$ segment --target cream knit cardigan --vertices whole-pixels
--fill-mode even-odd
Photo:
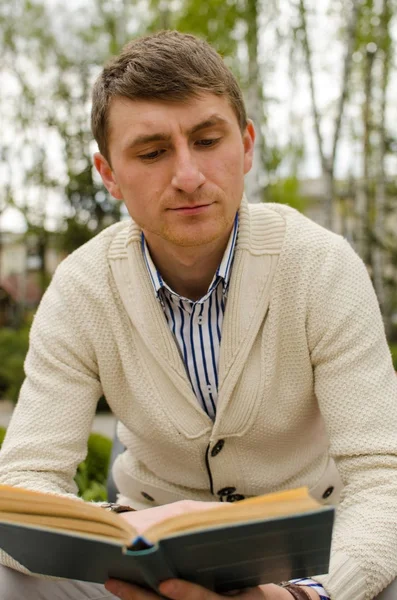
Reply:
[[[0,455],[0,483],[64,494],[75,494],[73,479],[77,465],[83,458],[98,398],[103,392],[120,423],[119,434],[127,450],[115,463],[114,474],[122,499],[139,508],[188,498],[213,501],[222,487],[234,486],[238,493],[249,496],[307,484],[317,498],[335,489],[327,501],[336,501],[343,485],[334,533],[330,574],[319,578],[335,600],[373,599],[397,574],[397,384],[375,295],[362,262],[342,238],[330,233],[293,210],[281,205],[248,205],[244,200],[240,210],[240,225],[224,321],[219,366],[219,398],[215,423],[202,411],[192,391],[178,350],[153,291],[141,253],[139,228],[132,222],[113,225],[61,263],[44,297],[33,324],[24,385]],[[22,568],[3,553],[1,559],[5,565]],[[211,452],[219,439],[225,441],[221,452]]]

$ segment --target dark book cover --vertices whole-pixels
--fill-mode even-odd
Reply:
[[[325,508],[318,511],[262,521],[252,521],[176,534],[161,540],[156,545],[148,547],[139,540],[133,547],[127,548],[103,538],[86,536],[13,523],[0,523],[0,547],[32,572],[46,575],[92,582],[103,583],[111,577],[123,580],[156,590],[159,583],[166,579],[175,577],[194,582],[220,593],[289,579],[323,574],[328,572],[334,509]]]

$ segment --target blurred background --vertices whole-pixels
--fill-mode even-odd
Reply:
[[[16,402],[23,377],[23,365],[32,317],[57,265],[64,257],[108,225],[127,216],[121,205],[108,196],[92,166],[92,154],[96,149],[89,127],[91,87],[104,62],[132,38],[158,29],[173,28],[205,37],[223,56],[243,87],[249,116],[254,120],[258,134],[256,160],[246,186],[250,202],[278,202],[290,204],[316,221],[346,237],[366,263],[380,303],[390,347],[397,365],[397,69],[396,60],[397,0],[135,0],[0,0],[0,395],[2,408]]]

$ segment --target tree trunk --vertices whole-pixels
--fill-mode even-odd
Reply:
[[[3,264],[2,265],[3,258],[3,237],[1,227],[0,225],[0,285],[2,280],[2,276]]]
[[[311,106],[318,151],[320,159],[322,174],[325,184],[324,194],[325,196],[325,226],[331,230],[333,226],[333,195],[330,195],[333,190],[333,169],[326,156],[324,146],[324,142],[321,130],[321,119],[318,107],[317,98],[315,88],[315,81],[313,67],[313,62],[311,45],[309,41],[307,21],[307,15],[306,6],[304,0],[300,0],[299,5],[299,9],[301,24],[303,48],[306,68],[309,79],[311,102]]]
[[[387,198],[386,185],[385,163],[386,149],[386,111],[387,93],[389,81],[390,65],[391,56],[390,47],[390,43],[386,42],[386,46],[383,53],[382,68],[380,78],[380,88],[381,92],[379,122],[379,135],[376,183],[374,228],[375,240],[372,259],[373,269],[373,281],[384,320],[385,328],[387,336],[391,333],[392,326],[389,303],[386,290],[384,276],[384,272],[386,264],[384,247],[386,196]],[[389,0],[383,0],[383,6],[381,20],[381,29],[380,34],[383,39],[390,39],[389,22],[390,24],[390,13]]]
[[[248,83],[246,91],[246,104],[248,117],[254,122],[256,134],[254,150],[253,164],[251,170],[247,175],[245,181],[245,188],[249,202],[254,203],[262,202],[264,198],[264,190],[261,181],[261,176],[263,169],[263,139],[261,129],[263,117],[262,102],[263,104],[263,97],[261,85],[261,76],[258,61],[258,13],[257,0],[247,0],[247,23],[248,27],[246,36],[248,53]]]
[[[37,252],[40,260],[39,277],[39,283],[40,287],[41,295],[43,295],[46,289],[48,283],[47,262],[47,253],[48,239],[48,235],[47,231],[43,228],[38,234],[37,245]]]
[[[337,151],[339,140],[345,105],[348,97],[348,93],[350,78],[352,63],[352,58],[354,51],[356,39],[360,0],[353,0],[350,19],[347,30],[347,46],[344,61],[342,80],[342,87],[339,99],[337,112],[335,122],[334,136],[332,150],[332,157],[331,162],[333,166],[335,164]]]
[[[158,7],[159,13],[159,24],[160,28],[165,30],[171,28],[171,14],[168,2],[168,0],[160,0]]]
[[[358,241],[358,252],[368,267],[372,267],[372,242],[371,238],[372,224],[371,219],[372,207],[370,187],[372,149],[371,142],[373,111],[372,105],[373,101],[372,88],[373,90],[373,68],[375,53],[367,51],[366,56],[364,80],[364,101],[362,110],[363,126],[363,176],[360,185],[360,196],[361,200],[358,209],[359,230]]]
[[[327,156],[321,129],[321,119],[315,89],[315,81],[311,46],[308,34],[306,5],[304,0],[299,0],[299,8],[305,64],[309,79],[312,111],[315,132],[323,177],[325,184],[324,188],[325,202],[325,226],[330,229],[334,228],[335,211],[334,202],[335,187],[334,180],[336,158],[343,117],[344,109],[348,94],[348,86],[350,78],[352,60],[355,44],[360,0],[353,0],[350,18],[347,30],[346,49],[344,61],[341,92],[339,98],[334,130],[331,154]]]

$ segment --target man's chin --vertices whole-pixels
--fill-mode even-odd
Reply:
[[[188,248],[197,247],[213,243],[218,239],[221,239],[224,235],[224,231],[212,231],[192,232],[186,231],[175,231],[171,232],[169,231],[164,234],[164,239],[176,246]]]
[[[175,246],[182,248],[190,248],[203,246],[211,243],[218,239],[217,237],[195,238],[186,238],[177,237],[173,238],[168,238],[166,239]]]

